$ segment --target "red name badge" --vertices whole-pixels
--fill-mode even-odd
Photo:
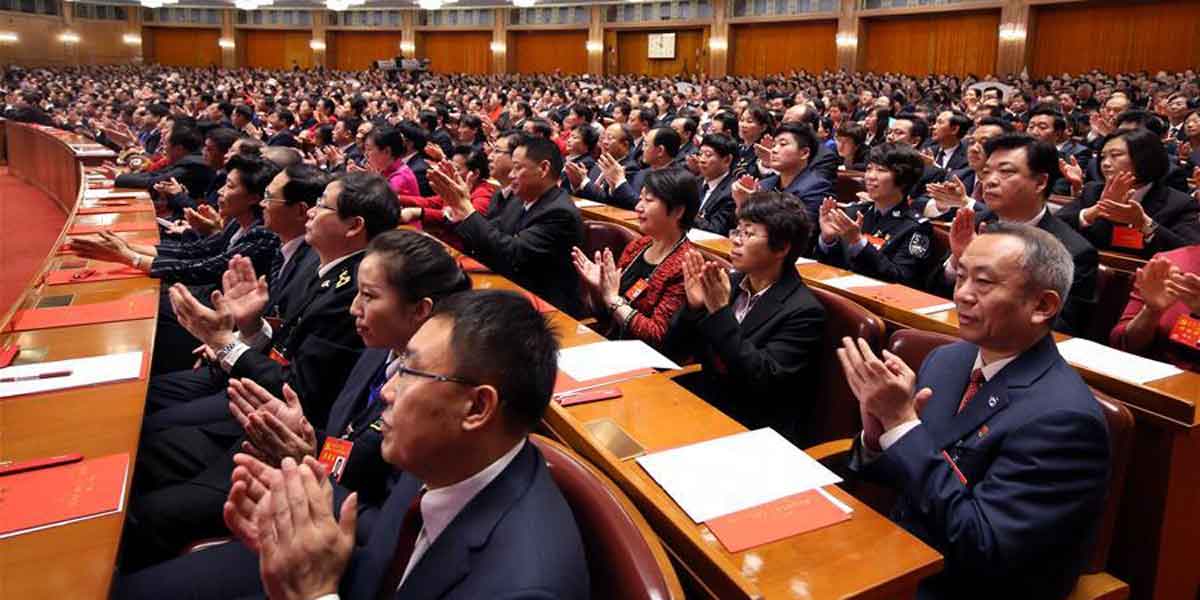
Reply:
[[[884,239],[873,235],[864,235],[864,238],[873,246],[877,249],[881,249],[886,242]]]
[[[269,358],[273,361],[279,364],[284,367],[290,366],[290,361],[279,352],[276,348],[272,347],[269,354]]]
[[[1137,250],[1143,249],[1145,244],[1144,236],[1140,229],[1122,226],[1114,226],[1112,229],[1111,245],[1114,247]]]
[[[1193,349],[1200,349],[1200,321],[1188,315],[1182,315],[1176,321],[1170,333],[1169,339],[1175,342]]]
[[[318,462],[323,465],[335,481],[339,481],[353,447],[353,442],[339,438],[327,437],[318,457]]]
[[[648,283],[646,279],[638,279],[625,292],[624,296],[627,301],[632,302],[636,300],[648,288]]]

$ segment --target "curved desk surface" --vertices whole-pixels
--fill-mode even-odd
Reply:
[[[29,282],[15,306],[0,308],[0,346],[17,343],[27,355],[45,354],[41,360],[58,360],[138,350],[151,353],[156,320],[148,319],[18,332],[9,331],[9,323],[15,309],[33,307],[44,297],[73,293],[73,305],[158,293],[158,281],[144,277],[117,281],[46,286],[41,278],[64,260],[54,251],[64,239],[86,190],[83,171],[85,163],[106,158],[96,151],[75,151],[88,141],[69,134],[9,122],[4,124],[10,172],[45,192],[44,202],[55,202],[66,215],[66,223],[37,274]],[[147,382],[142,380],[0,399],[0,460],[24,460],[77,452],[88,458],[129,452],[131,461],[136,450]],[[0,540],[0,598],[106,598],[124,518],[123,512]],[[0,236],[4,228],[21,226],[19,222],[0,223]],[[119,218],[138,218],[132,212]]]

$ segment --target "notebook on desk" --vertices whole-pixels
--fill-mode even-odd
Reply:
[[[40,469],[0,476],[0,539],[11,537],[119,512],[124,506],[124,494],[129,471],[129,454],[123,453]]]

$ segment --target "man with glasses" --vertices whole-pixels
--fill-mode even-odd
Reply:
[[[736,274],[732,276],[719,265],[692,249],[683,263],[687,306],[675,316],[667,346],[699,357],[704,370],[676,380],[750,429],[769,426],[803,448],[806,440],[804,426],[810,404],[795,391],[814,387],[826,312],[803,283],[794,266],[802,251],[809,247],[810,224],[803,206],[792,195],[771,190],[752,193],[738,212],[738,227],[732,230],[730,259]]]

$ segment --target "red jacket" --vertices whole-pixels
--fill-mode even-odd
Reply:
[[[1190,310],[1181,300],[1177,302],[1164,312],[1157,323],[1154,340],[1150,346],[1135,353],[1157,360],[1169,362],[1182,369],[1195,371],[1200,365],[1200,351],[1187,347],[1171,340],[1170,333],[1179,318],[1189,314]],[[1128,325],[1142,309],[1144,301],[1135,288],[1131,293],[1123,314],[1110,334],[1109,342],[1112,347],[1129,352],[1135,352],[1126,345],[1125,332]],[[1191,245],[1156,254],[1155,257],[1163,257],[1178,266],[1183,273],[1200,273],[1200,245]]]
[[[637,312],[622,332],[622,337],[640,339],[655,347],[661,347],[672,318],[686,304],[682,265],[688,250],[694,246],[686,240],[661,262],[649,278],[647,288],[630,304]],[[618,263],[618,268],[623,269],[632,263],[641,251],[649,246],[653,240],[650,236],[644,236],[630,243],[625,249]]]
[[[449,245],[461,251],[465,248],[460,237],[449,229],[444,226],[444,202],[438,195],[425,197],[409,195],[399,195],[398,199],[401,207],[417,207],[422,208],[421,228],[436,236]],[[492,198],[497,188],[490,180],[476,185],[471,194],[471,202],[477,212],[486,216]]]

